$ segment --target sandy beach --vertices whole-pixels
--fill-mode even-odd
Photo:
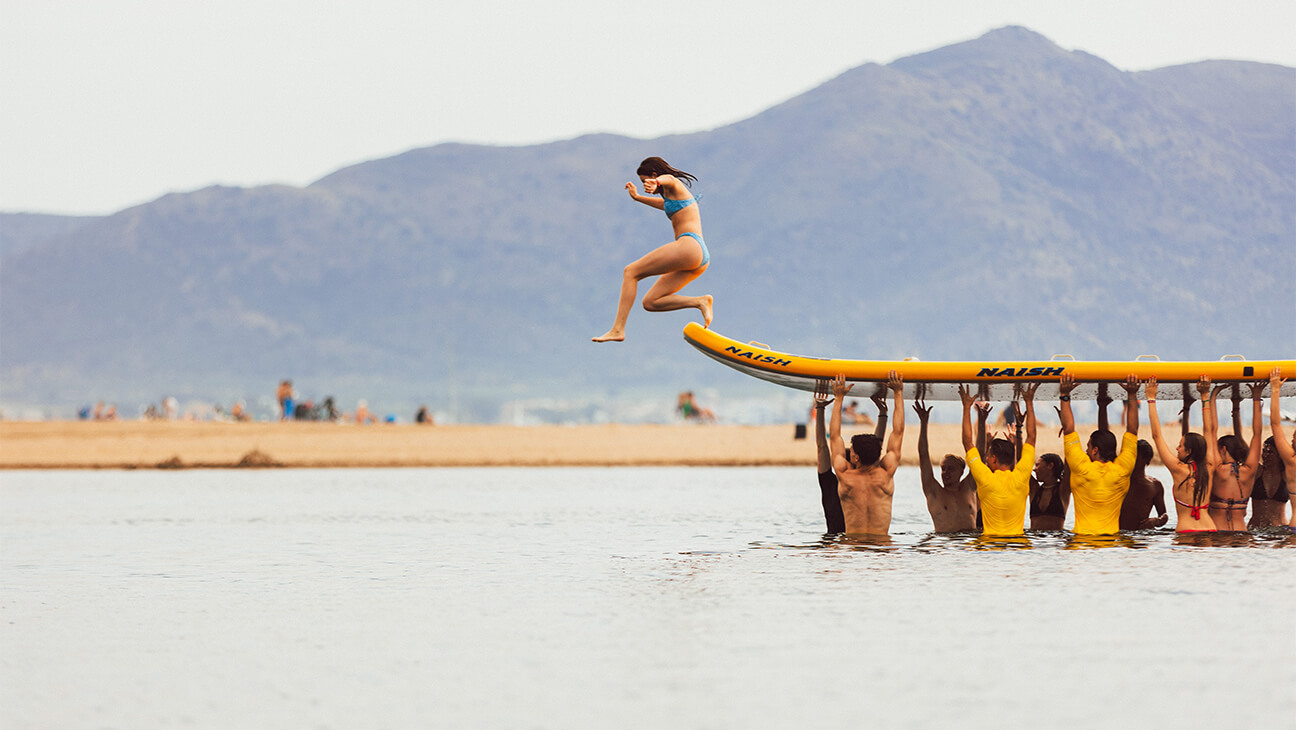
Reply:
[[[655,425],[538,426],[436,426],[305,423],[252,423],[137,421],[105,422],[0,422],[0,469],[115,469],[280,467],[586,466],[691,465],[701,466],[814,465],[813,430],[805,440],[794,439],[794,425],[758,426],[685,424]],[[945,453],[962,453],[958,424],[931,424],[929,449],[938,458]],[[909,418],[903,451],[904,464],[917,464],[918,423]],[[1061,442],[1054,427],[1040,432],[1038,451],[1061,451]],[[845,428],[846,435],[863,431]],[[1093,426],[1080,426],[1086,435]]]

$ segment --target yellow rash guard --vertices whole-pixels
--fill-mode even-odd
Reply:
[[[976,484],[984,528],[983,534],[993,536],[1007,536],[1022,535],[1029,494],[1029,477],[1035,461],[1035,447],[1028,444],[1023,446],[1021,457],[1013,470],[992,471],[982,460],[976,448],[970,449],[966,455],[967,464]]]
[[[1075,505],[1076,520],[1074,530],[1076,534],[1113,534],[1119,531],[1119,517],[1122,503],[1130,484],[1130,476],[1135,466],[1137,451],[1137,437],[1128,431],[1124,434],[1119,454],[1113,462],[1092,462],[1080,444],[1079,435],[1073,431],[1063,438],[1066,462],[1070,471],[1071,491]]]

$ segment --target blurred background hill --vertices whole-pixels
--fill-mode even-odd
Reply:
[[[798,354],[883,359],[1043,358],[1062,352],[1084,359],[1212,359],[1237,352],[1254,359],[1296,356],[1296,69],[1248,62],[1206,62],[1130,74],[1086,53],[1065,51],[1027,28],[1008,27],[970,41],[883,65],[866,64],[749,119],[716,129],[649,140],[602,134],[524,148],[444,144],[342,169],[306,187],[211,188],[172,195],[98,219],[8,213],[0,216],[0,403],[10,412],[35,406],[60,414],[100,398],[120,403],[124,412],[167,395],[217,402],[269,397],[280,378],[292,378],[304,396],[369,399],[375,410],[409,416],[420,402],[456,421],[654,420],[668,413],[678,390],[783,403],[797,395],[731,372],[684,345],[679,331],[692,313],[632,313],[625,344],[591,344],[611,323],[622,266],[670,238],[666,217],[629,200],[623,189],[641,158],[656,154],[696,174],[712,267],[685,291],[716,296],[715,330]],[[744,416],[754,421],[783,416],[775,409]]]

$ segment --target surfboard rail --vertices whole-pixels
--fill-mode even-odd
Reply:
[[[818,381],[831,379],[841,372],[853,384],[851,396],[864,397],[885,393],[889,372],[894,371],[904,379],[906,399],[959,400],[957,389],[960,384],[971,385],[985,401],[1009,401],[1017,399],[1022,387],[1029,382],[1041,382],[1035,400],[1057,400],[1058,381],[1063,373],[1071,373],[1079,382],[1072,396],[1078,400],[1094,400],[1102,390],[1115,401],[1124,398],[1123,384],[1130,374],[1142,380],[1157,377],[1159,400],[1198,399],[1196,384],[1201,376],[1208,375],[1215,384],[1235,384],[1242,398],[1251,398],[1250,384],[1264,382],[1264,396],[1270,397],[1268,378],[1273,367],[1281,367],[1288,380],[1281,389],[1281,396],[1296,396],[1296,359],[1251,361],[1232,355],[1217,361],[1164,361],[1146,356],[1130,361],[1080,361],[1073,359],[1055,359],[1039,361],[978,361],[862,360],[808,357],[777,351],[764,344],[739,342],[691,321],[683,330],[684,340],[709,357],[744,374],[790,388],[813,392]],[[1219,397],[1223,400],[1231,396],[1227,392]],[[1145,397],[1140,386],[1139,398]]]

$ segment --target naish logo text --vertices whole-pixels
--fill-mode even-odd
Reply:
[[[730,346],[725,349],[725,353],[731,353],[736,357],[746,358],[754,362],[764,363],[782,366],[789,366],[793,363],[790,360],[782,359],[767,355],[763,355],[753,352],[743,350],[734,346]]]
[[[1021,377],[1054,376],[1060,375],[1065,371],[1064,367],[1028,367],[1015,368],[1011,367],[1005,368],[984,367],[978,372],[977,377]]]

